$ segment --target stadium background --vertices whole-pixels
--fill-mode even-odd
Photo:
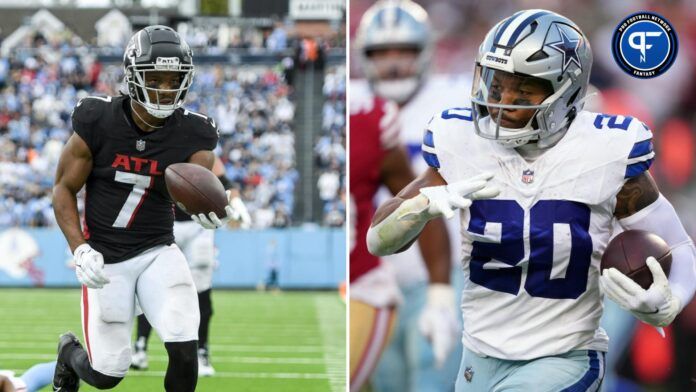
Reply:
[[[345,278],[345,3],[341,0],[184,0],[12,0],[0,2],[0,256],[0,340],[0,367],[20,373],[35,363],[53,360],[58,335],[68,329],[80,333],[79,292],[67,244],[56,225],[51,206],[51,187],[60,150],[71,133],[70,114],[78,99],[88,95],[117,95],[122,90],[122,53],[130,34],[149,24],[166,24],[178,30],[193,49],[197,75],[185,107],[214,117],[222,132],[218,151],[225,165],[227,177],[238,186],[254,222],[250,230],[220,230],[215,234],[219,265],[214,277],[215,288],[248,289],[263,287],[271,269],[277,269],[281,293],[223,290],[213,291],[214,315],[211,327],[211,359],[218,373],[214,378],[199,380],[199,390],[344,390],[345,381],[345,307],[335,290]],[[130,391],[161,390],[167,355],[156,337],[152,338],[150,371],[132,372],[116,389]]]
[[[696,237],[696,177],[694,173],[696,150],[696,38],[696,26],[692,22],[696,16],[696,1],[604,1],[600,0],[578,1],[543,0],[415,0],[428,11],[437,40],[431,73],[472,75],[475,54],[487,31],[497,22],[521,9],[540,8],[556,11],[576,22],[588,36],[594,53],[591,82],[600,93],[586,104],[587,109],[610,114],[631,115],[647,123],[653,129],[656,158],[651,170],[662,192],[673,203],[692,238]],[[605,391],[696,391],[696,300],[683,311],[668,332],[668,339],[661,339],[652,328],[635,323],[627,332],[630,339],[625,350],[617,354],[615,370],[619,378],[616,389]],[[663,75],[655,79],[639,80],[624,74],[611,57],[610,40],[614,29],[622,18],[640,10],[649,10],[659,13],[673,24],[679,39],[679,53],[675,64]],[[353,42],[361,17],[374,0],[350,0],[349,30],[351,45],[350,78],[361,78],[362,74]],[[467,103],[470,91],[461,91],[462,101]],[[618,320],[627,316],[618,314]]]

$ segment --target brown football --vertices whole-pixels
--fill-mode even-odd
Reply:
[[[601,260],[601,270],[614,267],[629,277],[645,289],[649,288],[653,281],[652,275],[646,263],[647,257],[651,256],[655,257],[660,264],[667,276],[669,276],[672,258],[670,249],[668,245],[662,238],[657,235],[647,231],[637,230],[628,230],[621,233],[611,240],[607,246]]]
[[[225,208],[228,203],[224,187],[217,177],[208,169],[197,164],[185,163],[177,163],[168,166],[165,171],[165,181],[168,192],[174,201],[183,205],[185,210],[191,214],[195,214],[215,212],[217,216],[221,218],[226,215]]]

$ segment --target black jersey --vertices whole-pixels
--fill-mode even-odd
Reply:
[[[203,150],[212,150],[216,147],[218,135],[214,122],[208,117],[179,108],[169,117],[163,127],[150,132],[142,132],[131,120],[130,98],[126,96],[114,97],[88,97],[81,100],[74,109],[72,116],[73,130],[88,144],[93,160],[93,168],[86,182],[85,219],[84,231],[87,242],[96,250],[102,253],[106,263],[113,263],[129,259],[154,246],[173,243],[174,205],[166,189],[163,173],[170,164],[187,161],[193,153]]]
[[[179,222],[188,221],[192,221],[191,216],[187,213],[181,209],[175,206],[175,221]]]

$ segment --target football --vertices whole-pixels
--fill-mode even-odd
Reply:
[[[637,230],[629,230],[619,234],[609,242],[602,257],[601,264],[601,270],[608,268],[615,268],[629,277],[645,289],[649,288],[653,281],[652,274],[646,263],[647,257],[651,256],[655,257],[660,264],[664,271],[665,275],[669,276],[672,258],[670,249],[668,245],[663,239],[656,235],[647,231]]]
[[[217,216],[221,218],[226,215],[225,208],[228,203],[224,187],[217,177],[208,169],[197,164],[185,163],[177,163],[168,166],[165,172],[165,181],[168,192],[174,201],[181,204],[188,213],[195,214],[215,212]]]

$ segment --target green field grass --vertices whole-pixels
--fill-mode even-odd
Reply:
[[[214,377],[199,379],[197,391],[345,391],[346,350],[345,305],[335,292],[284,292],[279,294],[213,290],[214,315],[212,319],[210,341],[211,361],[217,372]],[[58,337],[63,332],[71,330],[81,338],[80,315],[80,291],[76,289],[0,289],[0,369],[10,369],[20,374],[34,364],[54,360]],[[148,371],[130,371],[114,391],[161,391],[168,357],[159,338],[154,332],[149,343],[150,367]],[[83,383],[79,391],[97,391]]]

